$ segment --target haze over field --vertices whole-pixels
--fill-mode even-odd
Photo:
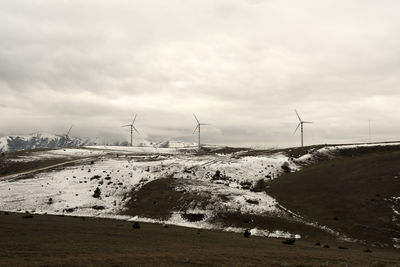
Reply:
[[[264,144],[274,146],[299,145],[300,137],[292,134],[298,122],[294,111],[295,107],[304,120],[315,122],[305,128],[305,144],[368,141],[368,121],[371,120],[372,141],[398,140],[400,112],[399,74],[400,20],[398,13],[400,5],[399,1],[290,1],[262,0],[122,1],[68,1],[30,0],[12,1],[0,2],[0,135],[25,134],[40,131],[63,134],[74,124],[72,135],[90,138],[102,138],[112,140],[129,140],[129,131],[119,126],[130,123],[134,112],[139,114],[136,125],[145,139],[158,141],[172,139],[194,142],[197,137],[191,134],[196,124],[191,113],[196,113],[201,121],[213,124],[203,129],[203,143],[234,145]]]

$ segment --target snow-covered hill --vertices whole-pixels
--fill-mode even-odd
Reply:
[[[65,136],[57,135],[46,133],[33,133],[35,134],[23,135],[11,135],[0,137],[0,153],[34,149],[39,148],[75,147],[98,145],[105,145],[98,139],[83,139],[76,137],[70,137],[67,144],[66,141]],[[167,148],[174,148],[195,147],[197,143],[190,143],[172,140],[164,141],[155,143],[145,139],[133,139],[133,147],[144,147]],[[113,146],[130,146],[128,141],[113,142]]]
[[[244,232],[244,228],[220,226],[212,221],[222,212],[237,212],[258,215],[267,214],[273,216],[286,213],[273,198],[263,193],[250,188],[260,180],[276,178],[279,173],[283,172],[282,164],[289,164],[295,169],[295,164],[287,162],[289,158],[281,153],[267,156],[235,158],[230,155],[199,155],[179,152],[183,149],[151,147],[89,146],[80,149],[58,149],[50,152],[44,151],[33,152],[29,157],[17,158],[18,162],[59,157],[94,156],[90,159],[79,159],[71,166],[38,172],[30,178],[20,180],[15,174],[10,178],[0,181],[0,210],[9,211],[55,214],[65,214],[77,216],[97,216],[139,221],[146,221],[179,225],[183,226],[239,232]],[[198,196],[207,201],[205,205],[184,204],[184,208],[174,208],[171,212],[171,218],[160,221],[156,217],[125,215],[123,211],[128,207],[132,192],[141,190],[146,184],[172,176],[176,178],[173,190]],[[272,229],[257,229],[252,230],[253,235],[290,238],[301,236],[294,233]],[[182,212],[203,214],[205,218],[193,222],[182,217]],[[109,150],[118,150],[119,157]],[[143,156],[143,151],[151,154]],[[125,157],[120,155],[125,152]]]
[[[287,209],[265,191],[271,180],[278,179],[283,172],[296,172],[306,165],[323,158],[334,158],[340,151],[361,149],[371,146],[380,146],[399,145],[399,143],[386,143],[327,147],[308,149],[308,154],[294,158],[284,152],[252,153],[235,152],[229,153],[202,154],[190,153],[190,149],[160,148],[154,146],[142,147],[107,146],[89,146],[77,149],[61,149],[50,151],[37,151],[27,155],[6,160],[19,164],[25,162],[59,158],[76,159],[73,165],[31,172],[27,177],[14,173],[0,180],[0,211],[10,211],[55,214],[66,214],[76,216],[97,216],[147,222],[153,222],[191,227],[240,232],[245,232],[243,224],[232,221],[223,221],[232,214],[244,215],[248,218],[279,218],[294,223],[300,223],[323,230],[342,240],[354,240],[328,226],[321,225]],[[141,206],[150,209],[158,210],[157,201],[148,196],[152,191],[166,197],[164,201],[175,201],[171,208],[164,210],[168,215],[164,218],[157,214],[136,211],[131,213],[125,212],[145,195],[149,200],[147,204]],[[271,228],[261,223],[259,227],[251,228],[251,234],[271,237],[300,238],[302,233],[292,232],[283,227]],[[397,221],[398,209],[394,205],[399,197],[394,195],[389,202],[393,211],[392,215]],[[393,238],[393,247],[399,247],[398,237]],[[188,219],[187,215],[201,216],[197,219]],[[144,187],[156,184],[155,191]]]
[[[10,152],[23,150],[27,150],[39,148],[45,148],[70,147],[75,147],[85,145],[92,145],[96,143],[90,140],[83,140],[79,138],[75,137],[70,137],[67,143],[65,136],[61,136],[47,133],[33,133],[35,134],[23,135],[11,135],[0,137],[0,152]]]

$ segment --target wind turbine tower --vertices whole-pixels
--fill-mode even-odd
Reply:
[[[201,137],[200,139],[201,133],[201,125],[210,125],[206,123],[200,123],[200,122],[196,116],[197,115],[193,114],[194,117],[197,122],[197,125],[193,132],[193,135],[198,129],[198,148],[200,151],[201,147]]]
[[[65,134],[65,139],[64,146],[68,146],[67,145],[69,141],[69,134],[73,126],[73,124],[69,129],[66,135]]]
[[[134,125],[137,115],[136,113],[134,117],[134,118],[131,124],[121,126],[124,127],[130,127],[130,146],[134,145],[133,144],[133,131],[135,131],[139,134],[140,134],[139,132]]]
[[[299,120],[299,124],[297,126],[294,132],[294,135],[300,126],[301,132],[301,147],[303,147],[303,143],[304,145],[303,140],[304,131],[303,124],[306,123],[311,123],[313,122],[304,121],[302,120],[296,110],[295,111],[297,116]]]
[[[369,120],[369,143],[371,143],[371,120]]]

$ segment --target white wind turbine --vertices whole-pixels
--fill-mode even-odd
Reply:
[[[130,141],[130,146],[132,146],[133,142],[133,133],[134,129],[138,134],[140,134],[138,130],[136,129],[134,125],[137,115],[138,114],[135,114],[134,118],[131,124],[121,126],[124,127],[130,127],[131,140]]]
[[[65,139],[64,146],[68,146],[67,145],[70,139],[69,136],[71,130],[73,126],[72,124],[68,131],[66,135],[65,134]]]
[[[294,132],[294,135],[300,126],[301,130],[301,147],[303,147],[303,132],[304,134],[303,125],[305,123],[311,123],[313,122],[304,121],[302,120],[296,110],[295,111],[297,116],[299,120],[299,123],[296,128]]]
[[[201,142],[200,138],[201,130],[201,125],[210,125],[206,123],[200,123],[200,122],[194,113],[193,115],[197,122],[197,125],[193,132],[193,135],[196,131],[197,129],[198,131],[198,147],[200,151],[201,148]]]

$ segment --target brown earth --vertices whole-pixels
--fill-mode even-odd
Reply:
[[[392,237],[400,238],[400,227],[393,219],[394,213],[390,206],[400,207],[399,203],[394,203],[390,198],[400,196],[400,179],[395,177],[400,177],[400,146],[389,146],[387,147],[374,147],[343,150],[337,153],[337,158],[309,165],[299,172],[285,174],[270,182],[267,193],[273,196],[285,207],[311,220],[327,226],[345,234],[350,237],[366,241],[371,244],[387,246],[392,246]]]
[[[195,208],[194,204],[199,208],[203,209],[207,206],[216,204],[210,202],[211,196],[195,194],[188,191],[176,190],[180,185],[198,182],[190,179],[177,179],[170,177],[152,181],[146,184],[138,191],[133,191],[127,196],[131,199],[126,203],[126,210],[122,211],[122,215],[138,216],[160,220],[166,220],[171,217],[172,212],[179,212],[184,214],[188,208]],[[260,215],[242,214],[238,212],[227,212],[221,211],[209,222],[226,227],[254,228],[267,229],[270,231],[280,230],[289,232],[295,234],[301,234],[302,238],[315,242],[329,241],[336,238],[323,230],[305,224],[289,216],[285,217],[279,217],[271,215]]]
[[[134,229],[130,222],[107,219],[87,218],[37,215],[32,218],[23,218],[26,214],[16,214],[10,213],[6,215],[2,212],[0,216],[0,266],[53,266],[57,265],[72,266],[136,266],[140,265],[151,266],[177,266],[200,265],[235,266],[345,266],[349,265],[368,266],[378,266],[393,265],[400,262],[400,253],[392,249],[372,248],[370,252],[363,252],[368,248],[357,244],[346,244],[347,249],[343,249],[343,245],[334,241],[329,242],[329,248],[324,248],[308,241],[296,241],[295,245],[284,245],[280,239],[272,239],[257,237],[246,238],[241,234],[169,226],[165,228],[161,225],[140,223],[140,229]]]
[[[204,197],[198,195],[186,193],[182,191],[177,191],[176,188],[181,183],[187,183],[194,182],[193,180],[185,179],[177,179],[170,177],[166,178],[158,179],[145,184],[139,191],[133,191],[126,197],[130,198],[123,213],[125,215],[135,216],[136,215],[150,218],[163,220],[167,219],[171,216],[171,212],[180,210],[185,211],[189,204],[193,202],[199,203],[199,204],[205,201]]]

